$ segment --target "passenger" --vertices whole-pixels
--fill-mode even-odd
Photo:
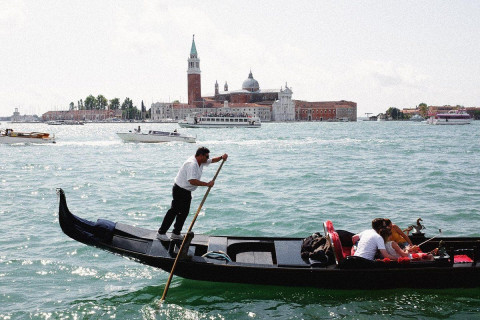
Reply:
[[[388,228],[383,228],[380,230],[380,234],[384,240],[386,249],[388,253],[396,258],[405,257],[409,257],[408,253],[401,249],[397,242],[392,240],[392,233],[391,229],[387,227]]]
[[[430,261],[434,259],[433,255],[430,253],[426,253],[418,252],[419,250],[417,246],[413,246],[403,249],[398,245],[398,243],[392,240],[392,231],[388,227],[380,229],[380,234],[384,240],[386,249],[389,254],[393,256],[397,259],[403,257],[407,257],[413,260],[428,260]]]
[[[387,228],[391,229],[391,240],[396,242],[401,248],[414,247],[413,244],[409,238],[397,225],[392,223],[390,219],[385,219],[385,220],[387,224]]]
[[[381,229],[386,227],[386,223],[385,219],[381,218],[377,218],[372,221],[372,229],[366,230],[360,233],[353,236],[352,240],[354,244],[358,241],[357,249],[354,254],[354,256],[358,256],[370,260],[374,260],[378,249],[384,258],[388,258],[394,260],[396,258],[388,253],[385,247],[385,243],[382,237],[379,233]]]

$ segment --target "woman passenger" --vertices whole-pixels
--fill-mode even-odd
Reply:
[[[407,246],[413,247],[413,244],[409,238],[397,225],[392,223],[390,219],[385,219],[387,226],[391,231],[392,235],[391,236],[391,240],[396,242],[402,249],[409,247]]]

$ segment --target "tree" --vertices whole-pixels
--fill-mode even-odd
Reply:
[[[141,118],[144,119],[145,119],[146,113],[146,108],[142,99],[141,104]]]
[[[125,110],[131,108],[133,108],[133,103],[131,99],[127,97],[126,97],[124,101],[121,106],[121,110]]]
[[[83,102],[83,101],[81,98],[78,102],[78,110],[84,110],[85,108]]]
[[[74,102],[70,102],[69,106],[69,110],[71,111],[75,109],[75,107]]]
[[[96,98],[92,95],[89,95],[85,100],[85,109],[87,110],[91,110],[95,109],[95,108],[97,104]]]
[[[104,110],[105,110],[108,105],[108,101],[102,94],[98,95],[96,99],[97,101],[97,108],[95,109]]]
[[[428,107],[426,103],[420,103],[418,106],[419,111],[421,116],[425,118],[427,117],[428,113]]]
[[[115,98],[110,100],[109,109],[112,110],[118,110],[120,107],[120,103],[119,98]]]
[[[395,120],[399,120],[404,118],[403,113],[397,108],[393,108],[391,107],[385,112],[387,116]]]

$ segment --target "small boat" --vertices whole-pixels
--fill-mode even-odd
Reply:
[[[456,125],[471,124],[472,118],[465,110],[461,109],[459,110],[451,110],[447,113],[441,113],[434,115],[430,116],[430,117],[427,121],[428,124],[439,125]]]
[[[50,120],[52,121],[47,121],[47,124],[50,125],[84,125],[84,122],[75,120]]]
[[[424,121],[424,118],[418,114],[414,114],[410,119],[410,121],[420,122]]]
[[[0,132],[0,143],[10,144],[21,143],[55,143],[55,137],[50,137],[50,133],[34,132],[27,132],[29,133],[21,132],[17,132],[12,129],[5,129]]]
[[[218,115],[204,114],[206,115],[190,115],[177,123],[181,126],[179,127],[192,128],[221,128],[234,127],[253,128],[257,128],[261,127],[261,122],[259,118],[250,116],[242,115],[237,116],[232,114]]]
[[[197,138],[190,136],[184,135],[179,133],[175,130],[172,132],[157,131],[151,130],[147,132],[142,132],[140,126],[133,131],[125,132],[118,132],[117,134],[123,141],[128,142],[156,143],[176,141],[181,141],[189,143],[195,143]]]
[[[433,261],[411,261],[402,257],[398,261],[380,260],[373,261],[349,255],[353,233],[342,230],[335,230],[331,221],[326,221],[324,225],[324,231],[333,249],[334,258],[320,261],[301,258],[302,238],[220,236],[187,234],[188,239],[178,260],[174,274],[183,278],[206,281],[290,286],[305,286],[334,289],[376,289],[399,288],[447,288],[480,287],[480,264],[478,258],[480,251],[480,237],[434,237],[420,247],[426,252],[434,249],[444,242],[445,253],[436,257]],[[161,241],[156,238],[157,231],[102,219],[93,222],[74,215],[68,209],[63,189],[56,189],[59,196],[59,220],[60,226],[65,234],[75,240],[131,259],[138,262],[170,272],[180,246],[180,242],[172,240]],[[415,245],[426,241],[424,234],[418,231],[409,237]]]

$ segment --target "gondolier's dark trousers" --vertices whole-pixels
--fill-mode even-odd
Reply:
[[[174,228],[172,232],[179,235],[181,231],[189,212],[192,198],[191,191],[189,191],[180,187],[175,183],[172,189],[172,193],[173,199],[171,203],[171,208],[167,212],[164,218],[161,226],[158,231],[161,234],[165,234],[175,220]]]

